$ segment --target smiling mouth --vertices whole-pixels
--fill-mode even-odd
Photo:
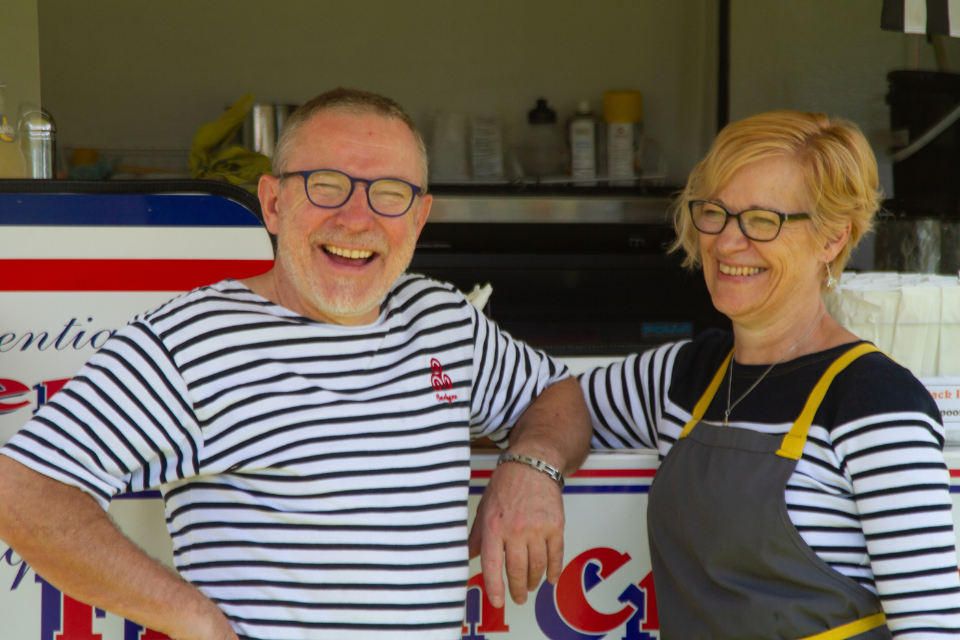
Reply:
[[[348,249],[331,245],[322,245],[323,251],[335,261],[341,264],[352,265],[365,265],[372,261],[376,255],[374,252],[368,250]]]
[[[760,273],[766,271],[766,269],[755,267],[734,267],[719,263],[719,268],[720,272],[727,275],[742,276],[752,276]]]

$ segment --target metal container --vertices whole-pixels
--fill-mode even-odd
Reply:
[[[233,142],[250,151],[261,153],[269,157],[273,156],[280,132],[291,114],[297,109],[299,105],[285,104],[267,104],[259,103],[254,105],[246,117],[241,128]]]
[[[942,221],[941,240],[941,247],[940,270],[941,273],[954,275],[960,273],[960,221],[950,219]]]
[[[288,104],[275,104],[276,118],[276,126],[277,136],[279,136],[290,115],[298,108],[298,105]]]
[[[242,146],[249,150],[258,152],[269,157],[273,155],[276,143],[278,130],[276,105],[270,104],[254,104],[243,125],[242,134]]]
[[[936,273],[956,275],[960,269],[960,220],[949,218],[915,217],[895,218],[886,217],[880,219],[876,227],[874,269],[881,271],[893,271],[905,273]]]
[[[56,150],[55,143],[56,127],[52,116],[44,110],[37,109],[25,112],[21,117],[19,127],[20,143],[26,166],[26,178],[51,179],[56,176]]]

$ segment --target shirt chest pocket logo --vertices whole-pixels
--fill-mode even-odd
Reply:
[[[453,384],[449,376],[443,373],[442,366],[438,360],[434,358],[430,362],[432,372],[431,379],[431,384],[434,390],[439,391],[452,388]]]
[[[436,358],[430,360],[431,372],[431,386],[437,392],[436,397],[438,402],[447,402],[452,404],[459,397],[455,394],[441,393],[445,390],[449,390],[454,386],[449,376],[444,373],[440,362]]]

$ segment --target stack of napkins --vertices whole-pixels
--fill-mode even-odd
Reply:
[[[838,288],[824,297],[827,309],[836,320],[861,339],[870,341],[896,361],[921,378],[960,376],[960,279],[955,276],[885,272],[847,273],[843,274]]]

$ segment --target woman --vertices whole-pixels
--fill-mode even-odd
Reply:
[[[834,286],[854,246],[870,226],[879,202],[877,166],[867,141],[854,125],[815,114],[781,111],[751,117],[726,127],[718,136],[706,158],[696,166],[677,204],[675,225],[687,265],[701,265],[714,305],[732,320],[733,334],[711,329],[690,342],[669,344],[583,375],[581,380],[595,425],[594,447],[657,447],[662,461],[649,495],[648,526],[662,637],[666,640],[781,638],[938,638],[960,633],[960,589],[950,508],[949,475],[942,456],[944,432],[936,405],[919,382],[907,371],[843,328],[825,310],[821,293]]]

